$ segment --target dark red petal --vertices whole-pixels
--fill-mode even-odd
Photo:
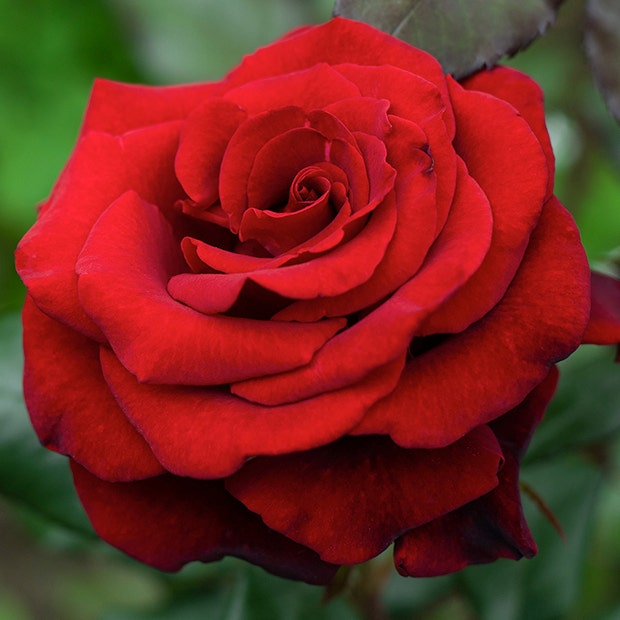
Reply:
[[[348,242],[342,244],[328,252],[305,262],[282,266],[281,260],[265,263],[262,268],[247,273],[215,274],[183,274],[170,280],[171,294],[193,308],[211,308],[205,292],[213,285],[216,290],[221,290],[226,299],[232,299],[248,280],[267,290],[292,299],[311,299],[322,295],[333,296],[354,288],[369,279],[381,260],[392,237],[396,221],[396,213],[393,196],[389,195],[373,212],[373,216],[362,230]],[[295,258],[304,257],[304,253],[321,253],[347,237],[347,226],[355,223],[354,218],[340,226],[341,234],[335,237],[320,234],[293,250]],[[274,322],[283,329],[286,322]],[[205,252],[217,253],[202,247]],[[364,210],[355,215],[365,215]],[[286,254],[277,259],[286,259]],[[235,255],[230,255],[232,262]]]
[[[363,95],[379,98],[384,97],[390,101],[389,116],[390,122],[398,118],[417,124],[426,135],[426,147],[433,160],[433,166],[440,181],[437,188],[436,206],[437,220],[437,233],[441,230],[447,218],[453,196],[456,177],[456,161],[453,144],[454,132],[450,124],[446,125],[445,113],[448,109],[452,114],[448,99],[442,98],[441,91],[433,84],[421,78],[391,66],[367,67],[346,64],[338,67],[338,70],[358,84]],[[395,145],[389,150],[416,148],[422,147],[417,140],[411,145],[396,131],[392,131],[385,139]]]
[[[361,382],[342,390],[322,394],[312,399],[280,407],[265,407],[253,404],[231,395],[225,388],[196,388],[142,384],[122,366],[111,352],[102,348],[101,359],[106,379],[127,416],[145,437],[154,452],[168,470],[178,475],[200,478],[224,477],[239,469],[247,459],[257,455],[274,455],[310,449],[336,440],[356,425],[370,406],[394,388],[404,364],[404,357],[372,373]]]
[[[276,209],[284,206],[287,201],[290,187],[297,173],[307,167],[327,160],[326,153],[331,145],[320,132],[309,127],[300,127],[291,129],[269,140],[256,154],[245,188],[248,209]]]
[[[236,103],[245,109],[252,115],[293,105],[308,111],[320,109],[338,100],[359,96],[359,91],[355,84],[348,80],[330,66],[317,60],[311,67],[281,75],[261,79],[260,75],[255,76],[246,84],[231,89],[225,94],[225,98]]]
[[[282,109],[269,111],[252,118],[242,124],[231,138],[224,154],[221,165],[219,183],[219,191],[222,208],[228,215],[230,219],[229,225],[232,232],[237,233],[242,216],[247,208],[247,183],[257,154],[268,141],[292,129],[304,126],[307,120],[303,110],[297,107],[288,107]]]
[[[313,66],[320,62],[325,62],[333,66],[340,63],[351,63],[368,66],[376,66],[379,58],[383,69],[390,65],[404,70],[435,84],[441,93],[444,100],[448,101],[447,91],[444,74],[437,60],[427,53],[361,22],[340,18],[336,18],[319,26],[298,31],[244,58],[240,65],[228,75],[228,79],[234,84],[240,84],[260,78],[283,74]],[[446,124],[453,129],[454,123],[451,111],[446,109]]]
[[[208,83],[177,86],[157,87],[121,83],[103,79],[97,79],[94,84],[88,105],[82,129],[82,134],[88,131],[95,131],[118,135],[137,129],[174,120],[182,120],[198,105],[207,98],[218,95],[224,88],[222,83]]]
[[[37,305],[47,314],[90,337],[102,340],[101,332],[84,312],[78,300],[75,264],[84,243],[93,225],[102,212],[127,189],[133,189],[147,199],[163,206],[170,205],[183,192],[174,177],[173,163],[178,141],[179,124],[171,123],[129,133],[118,138],[98,133],[88,133],[80,139],[73,154],[55,187],[48,204],[36,223],[20,242],[16,252],[16,268]]]
[[[431,451],[402,449],[385,437],[345,438],[333,444],[308,452],[269,458],[257,458],[247,463],[238,473],[227,479],[226,488],[252,511],[257,512],[269,527],[315,550],[325,561],[346,564],[364,562],[379,554],[407,529],[418,526],[453,510],[493,489],[497,484],[497,471],[503,455],[493,433],[487,427],[481,427],[447,448]]]
[[[457,510],[406,533],[395,543],[394,560],[399,573],[405,576],[424,577],[436,576],[457,571],[468,565],[492,562],[499,558],[517,559],[535,556],[537,549],[524,517],[519,492],[519,461],[554,392],[557,382],[557,372],[554,366],[546,379],[517,407],[494,422],[491,426],[500,441],[506,461],[499,471],[499,485],[489,493]]]
[[[327,227],[334,217],[334,211],[329,199],[329,185],[326,191],[316,200],[305,207],[293,212],[286,212],[256,209],[249,209],[245,212],[241,223],[239,237],[242,241],[248,239],[255,239],[274,256],[282,254],[314,237]]]
[[[397,219],[395,231],[383,258],[371,277],[363,284],[338,296],[316,298],[297,302],[288,306],[274,317],[282,320],[315,321],[327,316],[343,316],[366,308],[383,299],[416,274],[434,240],[437,226],[436,201],[436,175],[429,171],[431,159],[424,151],[413,146],[420,130],[414,125],[391,116],[394,130],[388,137],[388,160],[397,172],[394,183]],[[459,183],[465,182],[462,173]],[[403,142],[408,147],[403,149]]]
[[[484,263],[464,287],[430,318],[424,329],[424,334],[460,332],[487,313],[500,300],[517,270],[527,246],[530,234],[536,225],[544,202],[548,175],[545,158],[537,138],[515,109],[494,97],[474,91],[466,91],[453,80],[449,80],[457,124],[456,151],[464,160],[471,175],[483,189],[491,204],[494,225],[492,243]]]
[[[577,229],[570,215],[555,199],[547,203],[517,275],[500,304],[483,319],[463,333],[454,336],[408,363],[396,391],[372,408],[356,432],[362,433],[389,433],[398,444],[409,447],[435,447],[449,444],[472,428],[496,418],[519,403],[547,375],[549,366],[567,356],[579,345],[588,316],[589,298],[589,270]]]
[[[220,481],[198,481],[166,475],[143,481],[122,483],[110,483],[98,479],[76,464],[72,463],[74,482],[81,501],[96,531],[104,540],[140,561],[165,571],[177,571],[185,564],[192,561],[212,562],[229,555],[239,557],[283,577],[301,580],[316,584],[325,584],[331,581],[338,567],[325,563],[312,551],[291,541],[266,527],[257,515],[252,514],[226,492]]]
[[[390,104],[390,100],[359,96],[349,99],[344,99],[325,106],[323,110],[335,116],[352,132],[364,132],[382,139],[390,132],[391,126],[387,114]]]
[[[100,217],[83,249],[77,265],[80,299],[87,312],[100,327],[122,363],[142,381],[191,385],[218,384],[290,369],[308,362],[317,350],[343,326],[343,320],[330,320],[313,324],[299,324],[239,319],[220,316],[205,316],[173,300],[166,289],[170,276],[184,269],[184,261],[169,224],[156,207],[145,202],[129,191],[119,199]]]
[[[214,98],[207,101],[193,111],[184,125],[175,162],[175,168],[178,179],[187,193],[195,202],[208,206],[217,200],[220,168],[223,155],[230,139],[237,128],[247,117],[247,113],[236,104],[219,98]]]
[[[99,361],[99,346],[94,342],[71,330],[40,312],[28,296],[23,311],[25,364],[24,371],[24,394],[32,423],[41,441],[46,447],[70,456],[99,477],[111,481],[135,480],[160,474],[163,469],[141,436],[123,415],[103,378]]]
[[[620,344],[620,280],[601,273],[591,272],[591,292],[592,298],[590,319],[583,339],[583,343],[596,344]]]
[[[492,224],[489,206],[480,189],[468,175],[460,161],[459,182],[450,218],[428,256],[424,266],[415,276],[375,310],[333,338],[322,348],[308,365],[287,373],[237,383],[231,388],[234,393],[250,400],[264,404],[278,404],[308,398],[321,391],[339,388],[359,380],[372,369],[382,365],[406,351],[425,318],[441,303],[463,284],[479,266],[488,249]]]
[[[526,120],[538,139],[545,154],[548,170],[547,193],[547,199],[552,195],[555,170],[555,161],[551,143],[546,126],[544,103],[544,96],[540,87],[528,76],[514,69],[506,67],[496,67],[490,70],[477,72],[460,83],[468,90],[476,90],[488,93],[511,104]]]

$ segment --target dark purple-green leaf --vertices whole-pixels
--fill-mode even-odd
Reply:
[[[589,0],[586,11],[585,44],[586,50],[596,82],[604,97],[609,110],[620,123],[620,0]]]
[[[441,63],[446,72],[461,78],[485,66],[492,66],[505,54],[511,55],[524,48],[544,32],[554,20],[558,8],[562,0],[335,0],[334,14],[368,23],[434,55]]]

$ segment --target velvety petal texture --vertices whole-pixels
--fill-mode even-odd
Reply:
[[[553,160],[540,89],[525,74],[502,68],[479,72],[460,83],[445,75],[435,58],[367,25],[337,17],[323,25],[299,29],[248,56],[220,82],[153,88],[97,80],[75,149],[37,219],[16,250],[16,267],[29,292],[24,309],[25,397],[34,430],[45,447],[69,456],[77,492],[98,535],[131,556],[162,570],[177,570],[190,561],[210,562],[232,554],[286,578],[328,584],[339,567],[367,561],[395,543],[395,565],[403,575],[432,576],[501,557],[531,557],[536,550],[521,509],[518,484],[520,459],[556,387],[555,364],[583,343],[620,343],[620,289],[616,278],[590,273],[573,219],[553,195]]]

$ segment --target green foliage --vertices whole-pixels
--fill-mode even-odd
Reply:
[[[615,0],[589,0],[587,6],[587,18],[585,34],[585,45],[592,68],[599,87],[603,93],[610,111],[620,123],[620,72],[617,67],[620,57],[620,4]]]
[[[561,3],[553,0],[523,0],[517,3],[512,0],[430,0],[336,0],[334,14],[366,22],[429,52],[440,61],[445,71],[461,78],[485,66],[492,66],[505,54],[512,54],[528,45],[548,28],[554,19],[557,5]]]
[[[21,378],[22,358],[19,316],[6,315],[0,318],[0,341],[2,345],[0,360],[0,457],[0,494],[29,508],[55,522],[86,532],[92,532],[75,494],[66,458],[42,449],[31,428],[21,393]]]

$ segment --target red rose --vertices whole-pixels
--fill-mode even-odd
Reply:
[[[532,556],[536,549],[521,512],[517,482],[520,457],[554,390],[557,374],[553,365],[579,346],[590,313],[590,275],[574,220],[552,195],[553,163],[539,88],[523,74],[502,68],[478,74],[460,84],[445,75],[433,57],[361,23],[336,18],[323,26],[301,29],[248,57],[221,82],[160,89],[97,81],[75,150],[37,221],[18,247],[17,266],[30,294],[24,310],[25,395],[35,430],[46,447],[70,456],[77,491],[97,532],[107,541],[148,564],[171,571],[192,560],[213,561],[227,554],[242,557],[278,574],[317,583],[328,582],[339,565],[365,562],[394,542],[397,568],[404,575],[434,575],[502,557]]]

